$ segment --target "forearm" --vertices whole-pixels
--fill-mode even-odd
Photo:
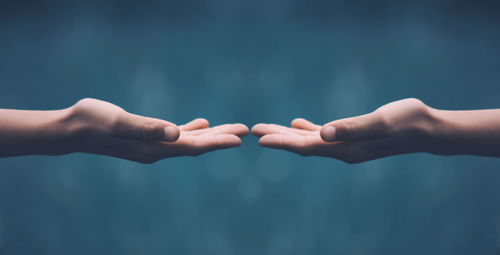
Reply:
[[[0,157],[33,154],[42,154],[51,155],[68,153],[69,135],[67,124],[69,118],[70,110],[69,109],[49,111],[37,111],[15,110],[0,109]]]
[[[448,111],[431,109],[430,114],[432,115],[433,125],[431,136],[431,144],[429,144],[428,151],[432,153],[444,155],[467,154],[500,157],[500,109],[462,111]]]

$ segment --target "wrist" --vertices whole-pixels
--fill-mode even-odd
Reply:
[[[3,154],[10,155],[43,154],[48,155],[58,155],[72,152],[70,144],[71,134],[68,128],[67,121],[69,117],[69,112],[67,108],[61,110],[39,111],[31,111],[15,110],[12,112],[16,115],[16,120],[7,121],[7,126],[6,130],[10,131],[10,136],[3,137],[2,141],[7,145],[11,144],[11,152]]]
[[[434,109],[429,107],[429,116],[428,127],[426,130],[426,142],[425,151],[432,154],[447,155],[452,155],[454,150],[450,146],[450,136],[455,128],[455,125],[449,120],[448,115],[449,111]]]
[[[410,138],[408,142],[409,147],[410,147],[409,151],[414,152],[428,152],[432,153],[436,148],[436,144],[440,126],[441,124],[440,114],[439,110],[435,109],[424,104],[422,104],[413,112],[412,116],[411,121],[408,121],[404,133],[408,134]]]
[[[72,106],[61,110],[60,109],[58,122],[57,124],[58,128],[56,129],[60,130],[61,137],[64,141],[66,153],[79,152],[85,151],[84,146],[86,137],[89,132],[90,127],[85,119],[75,105]]]
[[[48,149],[47,154],[51,155],[64,154],[74,152],[73,147],[73,143],[75,131],[72,119],[72,115],[70,107],[65,109],[57,110],[47,112],[50,117],[48,122],[41,129],[42,133],[36,136],[42,137],[46,137],[50,139],[51,145]]]

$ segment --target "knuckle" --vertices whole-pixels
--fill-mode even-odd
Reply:
[[[337,134],[336,134],[339,139],[354,139],[358,137],[359,132],[359,128],[357,124],[353,122],[347,122],[342,125],[343,126],[338,127],[337,132]]]
[[[72,108],[77,112],[83,112],[88,110],[91,109],[97,105],[104,103],[103,101],[97,99],[91,98],[83,98],[74,104]]]
[[[401,102],[406,105],[409,110],[409,112],[412,112],[418,115],[425,114],[428,109],[427,105],[420,100],[416,98],[409,98],[401,100],[403,101]]]
[[[139,132],[141,137],[147,139],[161,139],[163,136],[163,130],[159,128],[159,126],[153,122],[151,121],[147,121],[143,123],[142,123],[139,128]]]
[[[94,99],[88,98],[82,98],[84,99],[80,99],[77,103],[74,104],[72,108],[74,112],[79,114],[83,112],[89,108],[89,107],[92,103]]]
[[[427,108],[426,104],[422,101],[418,99],[414,98],[408,98],[410,99],[405,99],[407,100],[407,104],[411,105],[414,109],[419,109],[421,110]]]
[[[90,103],[92,103],[98,100],[91,98],[83,98],[81,99],[75,104],[80,106],[83,105]]]
[[[420,99],[414,98],[405,98],[407,99],[403,99],[402,101],[408,103],[418,105],[422,105],[423,103]]]

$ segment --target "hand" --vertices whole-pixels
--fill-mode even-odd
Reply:
[[[260,146],[287,150],[305,156],[320,156],[336,158],[348,163],[357,163],[382,157],[399,154],[423,151],[427,150],[429,135],[433,126],[434,119],[430,113],[432,109],[416,99],[405,99],[387,104],[368,114],[355,117],[336,120],[328,123],[323,126],[316,125],[304,119],[294,119],[289,127],[272,124],[257,124],[252,129],[252,134],[260,138],[259,142]]]
[[[110,103],[94,99],[83,99],[71,107],[63,110],[51,111],[34,111],[0,110],[0,123],[4,124],[0,129],[0,142],[7,145],[0,149],[0,156],[10,156],[32,154],[43,154],[56,155],[74,152],[82,152],[107,155],[144,163],[152,163],[164,158],[180,156],[195,156],[210,151],[238,146],[242,143],[239,138],[248,134],[248,128],[242,124],[227,124],[210,128],[207,119],[196,119],[179,127],[168,121],[131,114],[119,107]]]
[[[167,121],[131,114],[112,104],[103,101],[92,99],[85,99],[74,105],[72,119],[81,123],[76,140],[81,143],[80,151],[107,155],[144,163],[151,163],[168,157],[187,156],[196,156],[214,150],[235,147],[241,144],[240,137],[248,135],[248,128],[242,124],[227,124],[209,128],[209,122],[204,119],[196,119],[179,127]]]

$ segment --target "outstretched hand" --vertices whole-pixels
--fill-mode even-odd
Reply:
[[[113,104],[100,100],[87,98],[66,109],[50,111],[32,111],[0,109],[0,149],[0,157],[34,154],[59,155],[75,152],[82,152],[107,155],[144,163],[151,163],[169,157],[199,155],[206,152],[238,146],[242,143],[239,138],[248,134],[248,128],[242,124],[227,124],[214,127],[209,127],[208,121],[204,119],[196,119],[182,126],[178,126],[168,121],[132,114]]]
[[[252,129],[252,134],[260,138],[258,143],[262,146],[290,151],[305,156],[320,156],[336,158],[349,163],[357,163],[386,156],[423,151],[432,119],[428,113],[431,109],[417,99],[405,99],[387,104],[368,114],[355,117],[336,120],[321,126],[312,123],[304,119],[296,119],[291,122],[291,128],[274,124],[257,124]]]
[[[392,155],[416,152],[425,152],[443,155],[463,154],[500,157],[500,109],[461,111],[451,111],[432,109],[417,99],[404,99],[387,104],[368,114],[336,120],[320,126],[303,119],[294,119],[289,127],[272,124],[257,124],[252,129],[252,134],[259,137],[260,146],[286,150],[306,156],[322,156],[336,158],[349,163],[356,163]],[[248,128],[242,124],[227,124],[211,127],[206,119],[196,119],[184,125],[178,126],[168,121],[132,114],[113,104],[95,99],[84,99],[69,108],[51,111],[33,111],[0,109],[0,157],[35,154],[56,155],[78,152],[83,152],[107,155],[145,163],[151,163],[165,158],[188,155],[193,156],[215,150],[235,147],[241,144],[240,138],[248,134]]]
[[[77,133],[75,141],[78,151],[108,155],[144,163],[151,163],[168,157],[185,156],[196,156],[211,151],[239,146],[241,142],[240,137],[248,135],[248,128],[242,124],[226,124],[210,128],[207,120],[199,118],[178,127],[174,124],[164,120],[145,117],[129,113],[117,106],[110,103],[94,99],[84,99],[73,106],[71,119],[80,124],[76,125]]]

